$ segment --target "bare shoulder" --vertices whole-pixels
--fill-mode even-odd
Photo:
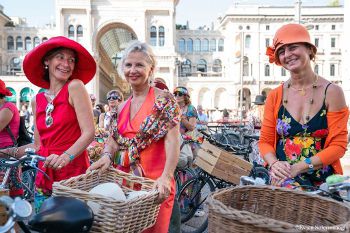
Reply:
[[[326,98],[325,100],[328,111],[336,111],[340,110],[345,107],[346,107],[346,103],[344,93],[342,89],[339,85],[333,83],[329,85],[327,90],[326,93]]]
[[[85,89],[85,85],[84,84],[81,80],[77,79],[73,79],[68,85],[69,90],[81,89]]]

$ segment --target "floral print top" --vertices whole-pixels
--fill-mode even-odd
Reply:
[[[324,147],[325,140],[328,134],[328,127],[326,115],[327,112],[325,102],[318,113],[306,124],[301,124],[293,118],[286,108],[282,104],[278,113],[277,125],[276,129],[280,139],[277,141],[276,150],[277,158],[283,161],[287,161],[292,165],[300,161],[304,161],[306,157],[309,158],[321,151]],[[310,186],[318,186],[325,181],[326,178],[334,173],[332,166],[326,166],[321,169],[315,170],[312,174],[304,173],[299,175],[293,179],[288,180],[281,186],[289,187],[293,186],[293,187],[301,185]]]

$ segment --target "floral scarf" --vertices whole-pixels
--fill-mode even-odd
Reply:
[[[176,101],[172,95],[169,93],[157,97],[152,109],[152,113],[144,119],[140,126],[139,130],[134,137],[130,139],[126,137],[121,136],[118,131],[117,124],[117,112],[113,112],[111,118],[111,123],[110,134],[117,143],[122,151],[120,159],[119,164],[125,166],[125,158],[126,152],[127,150],[130,162],[130,166],[136,175],[143,176],[143,171],[139,163],[140,155],[139,155],[141,151],[149,146],[153,142],[157,141],[162,138],[167,134],[168,130],[172,128],[179,123],[180,119],[180,109]]]

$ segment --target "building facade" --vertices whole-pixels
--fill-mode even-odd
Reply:
[[[23,75],[21,62],[28,51],[50,37],[64,35],[83,44],[94,57],[98,65],[96,76],[87,86],[88,92],[96,94],[98,102],[106,102],[105,95],[110,89],[119,89],[127,96],[130,92],[130,86],[118,75],[117,68],[121,53],[130,40],[136,39],[149,43],[155,52],[158,62],[156,71],[154,76],[164,79],[171,90],[178,85],[186,86],[190,89],[192,103],[196,105],[201,104],[206,109],[248,110],[257,94],[267,95],[271,89],[288,79],[288,72],[280,67],[269,63],[265,54],[266,46],[271,45],[275,31],[284,24],[295,21],[296,10],[293,6],[276,7],[233,4],[218,20],[215,28],[195,30],[188,29],[176,29],[175,24],[176,6],[179,0],[101,0],[97,1],[87,0],[56,0],[56,23],[43,28],[28,27],[21,19],[9,18],[1,8],[0,15],[0,76],[15,95],[12,101],[16,101],[19,106],[22,101],[27,102],[33,95],[42,90],[30,84]],[[330,81],[343,85],[349,82],[349,56],[348,57],[349,45],[345,46],[344,40],[346,19],[343,6],[306,6],[301,8],[301,22],[308,27],[313,41],[318,48],[317,58],[314,67],[316,72]],[[342,86],[346,91],[350,88]]]

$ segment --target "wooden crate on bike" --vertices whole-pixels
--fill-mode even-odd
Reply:
[[[235,184],[239,184],[240,177],[244,175],[249,175],[250,172],[253,166],[250,163],[239,156],[233,154],[221,149],[218,147],[213,145],[206,141],[204,141],[199,150],[198,155],[194,163],[208,173],[216,177],[224,180],[231,183]]]

